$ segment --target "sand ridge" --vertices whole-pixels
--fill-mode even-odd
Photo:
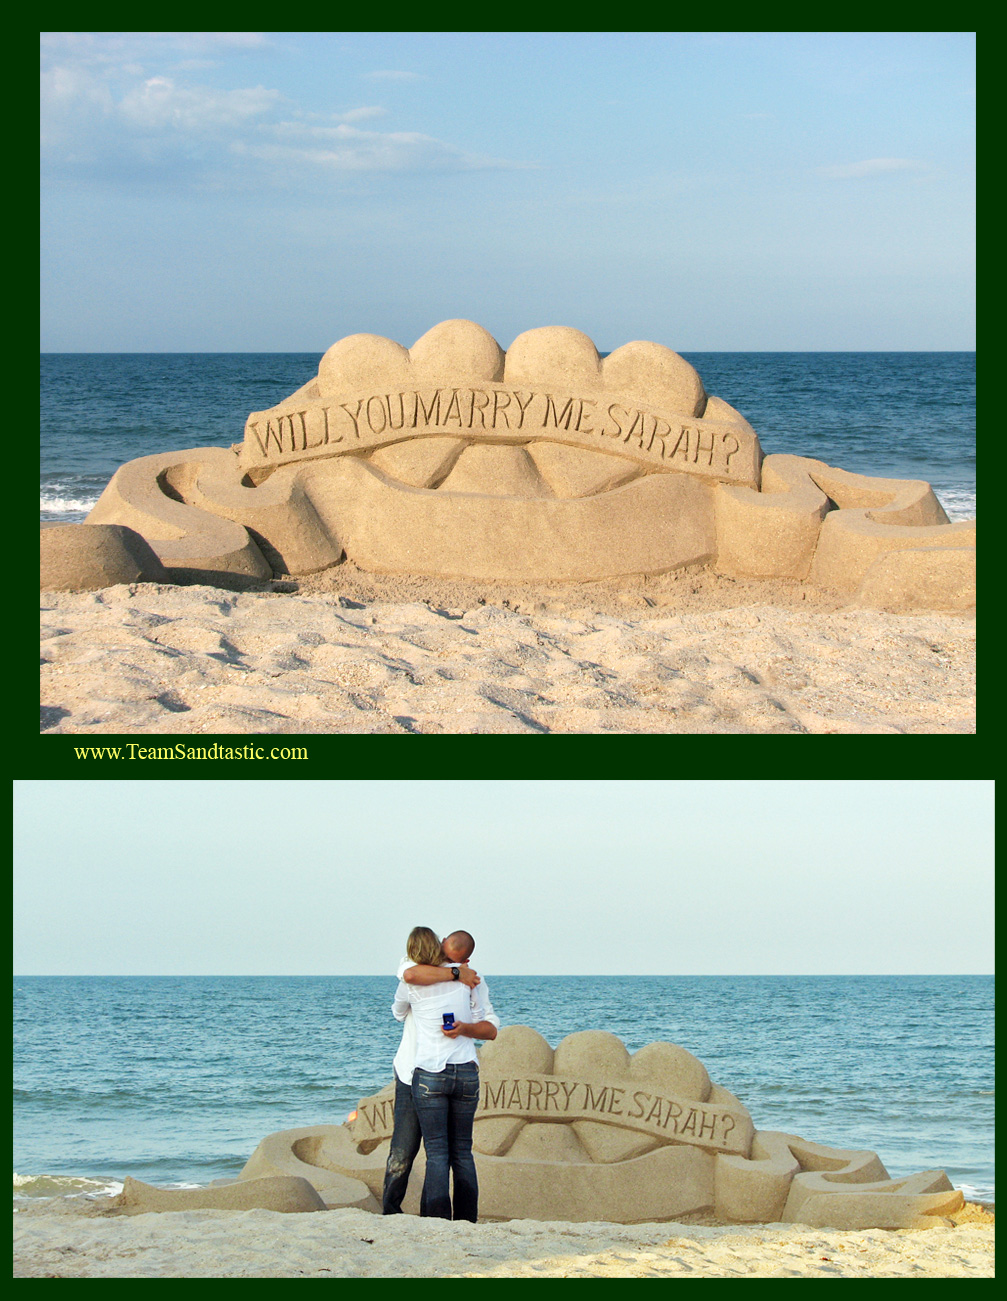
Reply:
[[[800,582],[745,583],[698,570],[615,583],[520,586],[370,575],[341,566],[308,580],[263,583],[255,590],[145,584],[42,594],[42,730],[58,733],[743,733],[967,733],[974,730],[974,618],[964,614],[855,609]]]
[[[782,1224],[734,1226],[670,1223],[631,1225],[527,1221],[473,1224],[407,1216],[382,1217],[353,1209],[290,1215],[266,1211],[188,1211],[114,1218],[50,1213],[35,1207],[14,1216],[16,1277],[672,1277],[993,1277],[993,1217],[983,1215],[925,1230],[840,1231]]]

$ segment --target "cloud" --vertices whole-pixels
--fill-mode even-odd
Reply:
[[[71,65],[53,67],[42,71],[40,90],[40,126],[43,161],[55,154],[77,153],[83,147],[87,153],[87,137],[101,134],[115,117],[116,105],[111,89],[105,82],[94,77],[85,69]]]
[[[287,167],[302,166],[326,172],[466,171],[487,168],[515,168],[524,165],[471,154],[447,143],[421,133],[364,131],[344,123],[331,127],[313,126],[295,121],[285,121],[263,128],[260,134],[272,136],[273,140],[261,142],[237,140],[230,146],[236,154]]]
[[[344,122],[351,122],[363,120],[387,114],[387,110],[378,106],[363,106],[339,115],[337,120]]]
[[[821,167],[817,169],[819,175],[832,179],[852,179],[900,171],[914,170],[922,170],[924,165],[911,159],[891,158],[875,158],[849,164],[843,164]]]
[[[180,83],[168,76],[138,77],[132,72],[110,79],[85,66],[66,64],[47,69],[42,76],[41,119],[42,164],[45,176],[125,180],[129,178],[177,183],[214,164],[214,156],[227,156],[228,141],[279,111],[285,102],[279,92],[261,86],[232,90]]]
[[[382,105],[362,105],[327,114],[307,113],[277,90],[261,85],[228,90],[188,79],[178,59],[154,73],[135,57],[149,34],[140,33],[138,41],[115,36],[103,41],[71,33],[52,36],[42,77],[42,161],[48,177],[179,185],[217,189],[325,181],[342,173],[419,172],[459,172],[491,168],[518,168],[523,164],[476,154],[420,132],[363,130],[361,124],[385,115]],[[161,52],[178,53],[175,34],[165,34]],[[255,45],[254,33],[244,42],[229,32],[220,44]],[[201,49],[213,44],[214,34],[196,34]]]
[[[259,87],[229,91],[219,91],[204,87],[179,87],[168,77],[153,77],[124,95],[117,107],[118,114],[125,124],[147,129],[171,128],[178,131],[195,133],[212,132],[240,125],[271,110],[283,99],[277,91]]]

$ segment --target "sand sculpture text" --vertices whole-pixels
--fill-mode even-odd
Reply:
[[[509,1026],[480,1051],[481,1098],[473,1128],[482,1218],[633,1222],[665,1221],[697,1211],[739,1222],[788,1222],[847,1229],[928,1227],[947,1223],[944,1217],[961,1208],[964,1199],[940,1169],[891,1180],[876,1153],[822,1146],[788,1133],[758,1131],[740,1099],[711,1081],[701,1062],[679,1046],[657,1041],[630,1055],[616,1035],[598,1031],[575,1032],[554,1049],[531,1027]],[[394,1085],[362,1100],[347,1122],[286,1131],[265,1138],[241,1172],[240,1180],[284,1176],[308,1180],[327,1205],[378,1209],[393,1120]],[[412,1175],[404,1209],[417,1214],[423,1170],[422,1152]]]
[[[276,465],[312,459],[341,451],[374,449],[400,442],[405,435],[420,436],[461,434],[507,445],[518,434],[591,450],[608,450],[605,440],[621,445],[619,449],[644,464],[694,473],[729,482],[756,483],[759,458],[757,438],[743,430],[731,432],[701,420],[688,421],[604,398],[492,388],[478,389],[447,389],[367,394],[333,404],[305,404],[298,409],[253,415],[246,424],[246,457],[248,464]]]
[[[926,482],[866,478],[799,455],[764,455],[752,425],[728,403],[707,393],[693,366],[659,343],[631,341],[602,359],[589,337],[565,326],[534,329],[519,336],[505,353],[485,329],[466,320],[437,325],[408,349],[384,337],[362,334],[341,339],[323,355],[316,376],[278,406],[250,413],[240,445],[159,453],[127,463],[116,472],[83,527],[66,526],[45,540],[54,586],[92,586],[143,578],[212,582],[312,573],[348,560],[369,571],[504,581],[574,581],[657,574],[700,563],[727,575],[805,580],[869,604],[963,608],[974,603],[974,523],[951,523]],[[139,535],[128,550],[124,530]],[[136,558],[146,545],[147,569]]]
[[[727,1108],[608,1084],[548,1076],[525,1075],[482,1082],[479,1113],[482,1118],[516,1117],[536,1121],[561,1119],[565,1122],[588,1119],[610,1124],[614,1117],[623,1128],[656,1137],[672,1136],[678,1141],[713,1151],[745,1152],[752,1136],[746,1121]],[[394,1099],[377,1097],[360,1102],[354,1133],[362,1141],[391,1138],[394,1119]]]

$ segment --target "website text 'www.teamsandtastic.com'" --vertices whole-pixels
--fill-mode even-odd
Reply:
[[[192,746],[181,742],[168,746],[154,746],[130,742],[120,746],[74,746],[76,759],[88,760],[173,760],[214,762],[272,760],[308,760],[307,747],[285,746],[264,747],[248,743],[238,746],[215,743],[208,746]]]

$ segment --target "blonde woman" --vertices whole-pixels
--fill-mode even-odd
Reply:
[[[441,942],[429,928],[417,927],[409,935],[406,960],[399,968],[400,983],[391,1010],[404,1024],[403,1039],[395,1059],[396,1092],[394,1129],[384,1181],[383,1213],[399,1213],[421,1134],[426,1148],[427,1170],[421,1202],[421,1215],[451,1218],[450,1175],[454,1175],[454,1219],[477,1219],[478,1188],[471,1148],[472,1122],[480,1093],[474,1040],[495,1038],[499,1025],[485,985],[467,964],[475,945],[470,933],[456,930]],[[445,1028],[444,1012],[453,1014],[454,1025]]]

